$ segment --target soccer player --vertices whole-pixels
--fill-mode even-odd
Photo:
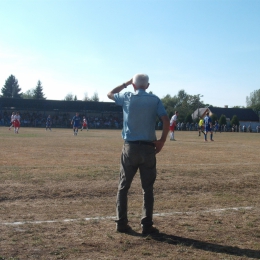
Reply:
[[[83,116],[83,121],[81,131],[82,131],[85,127],[88,132],[88,127],[87,120],[85,116]]]
[[[14,125],[14,122],[15,112],[12,112],[11,118],[11,122],[10,120],[11,124],[9,128],[10,131],[11,129]]]
[[[204,133],[205,141],[206,143],[207,139],[207,133],[210,132],[210,140],[213,141],[214,141],[213,138],[213,132],[212,121],[210,117],[209,116],[209,112],[206,112],[206,115],[204,119],[204,124],[205,134]]]
[[[149,77],[145,74],[136,74],[133,78],[115,88],[108,93],[108,98],[114,100],[116,104],[121,106],[124,112],[122,136],[124,141],[121,157],[120,173],[116,205],[117,217],[116,221],[117,225],[116,231],[126,233],[131,232],[131,228],[128,224],[128,216],[127,212],[128,208],[127,199],[129,189],[136,173],[139,169],[143,193],[143,207],[141,223],[143,235],[154,234],[159,232],[158,228],[153,227],[153,219],[154,197],[153,188],[157,173],[156,168],[156,154],[160,152],[164,145],[168,135],[169,129],[169,119],[161,100],[155,95],[147,93],[146,90],[149,86]],[[154,126],[158,115],[163,123],[163,128],[161,138],[157,140]],[[134,86],[134,92],[119,93],[130,85]]]
[[[18,111],[14,117],[14,122],[13,120],[14,128],[14,133],[18,134],[18,133],[20,126],[20,115]]]
[[[204,126],[204,121],[200,116],[199,118],[199,125],[198,123],[199,136],[201,136],[201,132],[203,132],[204,128],[203,130]]]
[[[81,121],[79,115],[79,113],[75,113],[77,114],[72,118],[71,123],[73,126],[73,134],[74,136],[78,134],[78,130],[80,126]]]
[[[177,123],[178,113],[178,111],[175,111],[175,113],[172,117],[170,121],[170,129],[169,127],[170,131],[170,141],[176,141],[174,138],[174,131],[176,127]]]
[[[51,130],[51,124],[52,124],[51,120],[51,116],[49,114],[46,121],[46,132],[49,127],[50,132]]]

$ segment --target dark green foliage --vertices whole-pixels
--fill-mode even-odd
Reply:
[[[29,90],[28,90],[23,93],[22,96],[23,99],[33,99],[34,91],[33,89]]]
[[[94,101],[98,102],[99,101],[99,97],[97,92],[95,92],[90,100],[90,101]]]
[[[216,115],[214,114],[211,115],[212,123],[215,124],[215,121],[219,120],[218,119]]]
[[[191,114],[188,114],[185,119],[186,124],[187,122],[192,123],[193,122]]]
[[[33,99],[46,99],[44,96],[43,92],[43,88],[40,79],[37,83],[37,85],[35,89],[33,91]]]
[[[233,126],[234,125],[238,126],[239,124],[239,120],[237,116],[235,115],[234,115],[231,121],[231,125]]]
[[[260,109],[260,89],[253,91],[248,98],[248,95],[246,98],[247,107],[251,108],[257,111],[259,111]]]
[[[227,124],[226,117],[225,115],[221,115],[220,119],[219,120],[219,124],[220,126],[225,125]]]
[[[72,93],[68,93],[65,97],[64,100],[67,101],[73,101],[73,97]]]
[[[178,118],[178,122],[190,122],[191,124],[190,120],[191,114],[197,109],[203,107],[205,107],[204,103],[200,100],[201,96],[200,94],[196,95],[191,95],[187,94],[184,90],[180,90],[177,95],[176,95],[172,97],[170,95],[166,95],[162,100],[164,106],[166,110],[169,117],[170,118],[175,114],[175,110],[179,112]],[[186,115],[190,115],[189,119]]]
[[[11,98],[22,98],[21,88],[20,88],[17,80],[14,75],[10,75],[6,81],[5,84],[1,90],[2,94],[2,97]]]

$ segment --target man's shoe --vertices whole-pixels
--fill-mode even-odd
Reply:
[[[122,233],[128,233],[132,231],[132,228],[127,224],[123,225],[117,225],[116,227],[116,231]]]
[[[152,226],[148,227],[143,227],[142,231],[142,235],[154,235],[159,233],[159,230],[156,228]]]

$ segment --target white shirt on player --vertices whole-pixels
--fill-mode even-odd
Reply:
[[[13,113],[11,116],[11,122],[13,122],[15,118],[15,115]]]
[[[20,115],[15,115],[14,118],[14,120],[16,120],[20,122],[20,117],[21,119]]]
[[[172,126],[175,122],[176,124],[177,119],[177,115],[175,115],[177,114],[173,115],[170,121],[170,126]]]

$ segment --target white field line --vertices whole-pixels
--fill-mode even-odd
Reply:
[[[55,166],[57,167],[49,166],[41,166],[34,165],[36,166],[22,165],[17,166],[11,165],[0,165],[0,168],[41,168],[46,169],[51,168],[49,169],[58,168],[68,168],[68,167],[72,168],[83,167],[82,165],[72,165],[74,166],[69,165]],[[203,166],[203,167],[219,165],[229,165],[233,166],[242,165],[260,165],[260,163],[258,162],[242,162],[228,163],[224,162],[226,163],[209,163],[205,164],[201,163],[192,163],[188,165],[194,166]],[[157,163],[157,168],[164,167],[168,167],[166,166],[172,167],[172,164],[163,164]],[[100,167],[112,166],[115,166],[115,164],[111,163],[112,164],[100,165]],[[186,166],[188,164],[181,163],[183,164],[178,164],[177,162],[176,166],[181,166],[185,165]]]
[[[92,217],[80,219],[72,219],[56,220],[38,221],[34,221],[14,222],[6,222],[0,223],[0,225],[4,225],[13,226],[17,225],[34,224],[56,223],[65,222],[87,221],[95,220],[99,220],[116,219],[116,217],[114,216],[107,216],[105,217]],[[254,207],[232,207],[230,208],[210,209],[209,210],[197,211],[191,212],[193,211],[185,212],[180,212],[160,213],[156,213],[152,215],[159,217],[174,215],[189,215],[201,213],[212,213],[228,211],[250,210],[254,209],[252,208]]]

